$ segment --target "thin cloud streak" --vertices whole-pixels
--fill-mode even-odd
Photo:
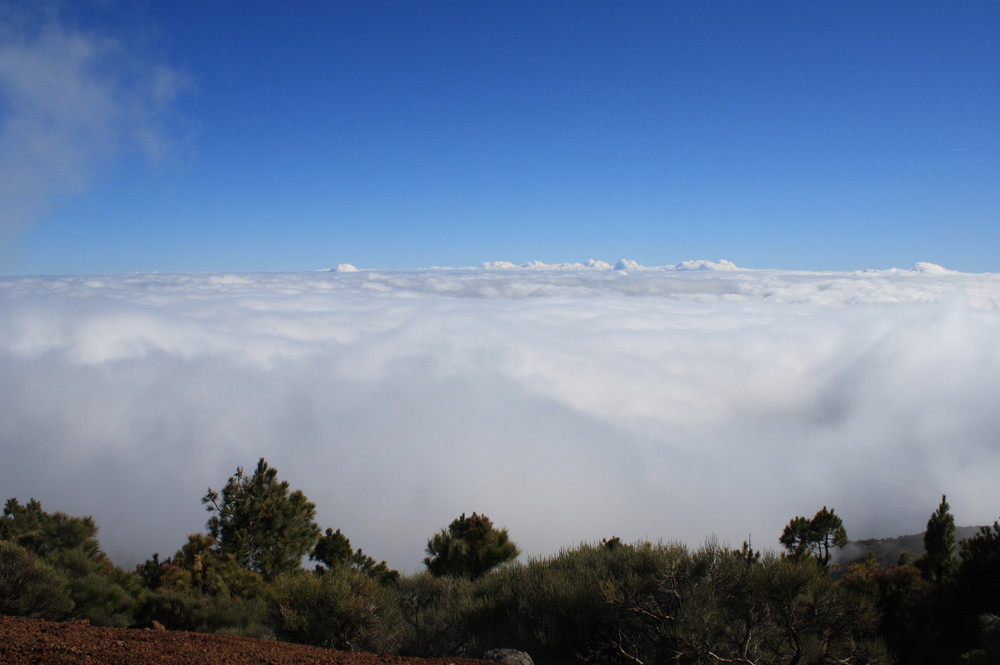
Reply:
[[[0,9],[0,211],[0,242],[11,237],[49,209],[59,197],[80,193],[92,184],[93,177],[122,153],[137,152],[156,162],[166,159],[173,143],[165,126],[177,98],[191,84],[181,72],[131,51],[116,37],[83,29],[63,21],[56,3],[36,3]]]
[[[750,533],[756,546],[772,547],[788,518],[834,505],[855,538],[919,531],[945,491],[961,523],[990,523],[1000,512],[1000,490],[995,489],[1000,421],[992,398],[1000,388],[1000,275],[955,273],[927,263],[910,270],[820,273],[741,270],[719,264],[651,269],[633,264],[505,267],[262,274],[161,274],[0,279],[0,438],[5,460],[0,476],[4,496],[37,497],[50,508],[95,515],[107,549],[123,564],[179,548],[186,534],[202,529],[206,516],[198,500],[208,486],[218,487],[235,468],[264,456],[318,505],[321,525],[341,528],[364,550],[408,571],[418,567],[426,537],[463,511],[483,511],[507,527],[529,555],[608,536],[699,541],[712,534],[736,544]]]

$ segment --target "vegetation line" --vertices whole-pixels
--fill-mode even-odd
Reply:
[[[480,656],[497,647],[519,649],[545,664],[662,665],[669,663],[907,664],[996,663],[1000,654],[1000,522],[956,543],[956,525],[945,496],[929,518],[921,554],[914,562],[904,553],[889,566],[872,556],[843,570],[833,556],[848,543],[845,526],[834,510],[825,506],[812,517],[793,517],[779,538],[783,553],[756,551],[747,541],[737,550],[710,543],[693,550],[679,544],[625,543],[615,537],[561,551],[555,555],[519,563],[517,544],[485,515],[464,513],[428,540],[424,572],[404,576],[352,546],[345,533],[315,524],[315,506],[261,458],[251,474],[239,467],[218,492],[210,488],[201,500],[210,514],[205,533],[192,534],[176,553],[162,561],[157,553],[130,572],[113,565],[100,547],[93,518],[45,512],[38,501],[7,500],[0,523],[0,614],[61,620],[84,619],[101,626],[138,626],[157,622],[169,628],[286,640],[330,648],[429,657]]]

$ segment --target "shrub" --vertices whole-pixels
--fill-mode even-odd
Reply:
[[[133,618],[131,613],[135,602],[131,591],[126,588],[130,583],[129,575],[116,567],[103,556],[99,559],[90,558],[81,548],[52,553],[47,559],[66,581],[76,608],[71,616],[75,619],[86,619],[95,625],[123,627],[132,623]]]
[[[473,584],[468,579],[452,577],[435,577],[426,572],[398,580],[394,590],[399,608],[402,625],[400,637],[399,654],[407,656],[430,657],[443,657],[465,655],[471,643],[469,623],[474,610]]]
[[[0,540],[0,614],[55,620],[66,618],[73,609],[74,605],[65,581],[52,568],[26,549],[12,542]]]
[[[170,589],[197,594],[225,596],[256,597],[262,595],[266,583],[260,574],[239,565],[233,555],[216,551],[212,537],[204,534],[191,534],[184,545],[174,555],[161,562],[157,554],[136,567],[136,572],[142,584],[151,589]]]
[[[750,577],[753,607],[760,607],[761,615],[758,642],[754,648],[757,658],[765,661],[786,655],[801,663],[856,662],[861,663],[886,663],[891,661],[881,639],[877,638],[877,616],[875,599],[870,593],[859,593],[830,579],[820,568],[807,561],[770,558],[760,565],[752,568]]]
[[[658,573],[666,573],[687,551],[681,546],[647,544],[632,546],[619,544],[585,545],[550,558],[535,560],[523,565],[508,566],[488,574],[480,581],[479,594],[482,604],[476,616],[475,627],[480,643],[484,648],[511,647],[524,650],[543,662],[568,663],[583,659],[600,661],[602,653],[610,649],[633,610],[632,603],[643,593],[653,599],[652,589],[659,579]]]
[[[272,589],[272,619],[279,637],[291,641],[335,649],[377,652],[394,652],[398,645],[399,617],[391,590],[355,568],[339,567],[320,574],[300,573],[277,578]]]
[[[273,638],[274,634],[268,625],[268,607],[262,599],[249,599],[226,596],[217,596],[167,589],[147,593],[140,600],[136,609],[136,618],[141,625],[154,620],[173,630],[237,635],[262,638]]]
[[[563,664],[580,662],[615,665],[674,662],[773,662],[822,663],[833,662],[888,663],[884,645],[875,638],[875,611],[871,599],[835,583],[814,562],[754,556],[709,545],[693,552],[680,545],[624,545],[607,543],[599,546],[586,545],[551,558],[498,570],[483,577],[479,584],[480,606],[474,623],[482,646],[521,648],[540,661]]]
[[[0,524],[0,538],[22,546],[46,564],[50,565],[57,576],[64,581],[74,607],[68,618],[86,619],[97,625],[124,626],[130,624],[134,593],[138,587],[136,578],[113,565],[101,548],[97,539],[98,528],[91,517],[73,517],[60,512],[46,513],[36,499],[23,506],[14,498],[6,502]]]

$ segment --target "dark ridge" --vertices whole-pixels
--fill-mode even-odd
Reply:
[[[845,571],[852,564],[863,562],[870,553],[874,554],[876,559],[881,566],[886,567],[896,564],[904,552],[908,553],[910,563],[924,554],[924,533],[914,534],[887,538],[856,540],[849,541],[847,545],[839,551],[835,561]],[[975,526],[956,527],[956,537],[959,552],[961,548],[961,541],[977,534],[981,527]]]

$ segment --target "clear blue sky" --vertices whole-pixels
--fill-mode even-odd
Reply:
[[[650,265],[723,257],[745,267],[809,269],[883,268],[930,261],[963,271],[1000,271],[1000,3],[992,2],[571,1],[349,2],[168,2],[111,0],[68,4],[9,0],[0,9],[0,177],[2,274],[150,271],[310,270],[348,262],[363,267],[466,266],[489,260],[552,262],[628,258]]]

